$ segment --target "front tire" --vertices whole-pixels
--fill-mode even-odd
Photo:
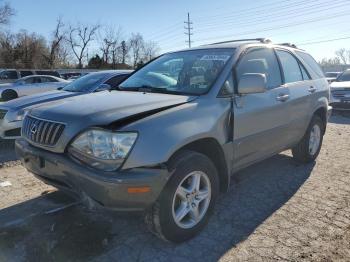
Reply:
[[[219,182],[217,170],[212,162],[209,158],[202,154],[191,151],[182,151],[174,160],[170,165],[170,172],[173,172],[171,177],[159,198],[146,215],[146,223],[151,231],[161,238],[173,242],[177,243],[185,241],[195,236],[203,229],[212,213],[219,190]]]
[[[18,93],[17,95],[16,91],[8,89],[6,90],[4,90],[1,95],[1,96],[4,101],[8,101],[18,98]]]
[[[312,119],[308,128],[303,138],[292,150],[293,157],[299,162],[304,163],[309,163],[314,161],[317,157],[320,151],[322,145],[324,132],[325,128],[325,124],[319,116],[315,115]]]

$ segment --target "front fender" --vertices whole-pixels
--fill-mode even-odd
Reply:
[[[139,135],[137,140],[129,156],[123,165],[123,169],[158,165],[167,162],[170,157],[178,150],[190,143],[203,138],[215,138],[222,147],[229,140],[228,123],[228,117],[230,110],[230,100],[223,98],[217,98],[213,99],[198,99],[192,102],[175,107],[140,120],[125,127],[121,130],[130,131],[137,131]]]

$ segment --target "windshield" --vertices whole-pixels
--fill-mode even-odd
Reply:
[[[339,76],[336,81],[338,82],[349,81],[350,81],[350,71],[345,71],[340,75]]]
[[[172,53],[163,55],[147,65],[135,73],[121,84],[119,87],[121,90],[132,91],[144,91],[165,93],[180,94],[200,95],[208,92],[212,85],[223,69],[226,63],[232,55],[234,50],[232,49],[207,49],[205,50],[195,50]]]
[[[92,90],[96,88],[101,84],[102,84],[106,77],[110,75],[111,74],[105,73],[90,73],[66,85],[63,89],[64,91],[75,92],[85,92],[94,91]]]

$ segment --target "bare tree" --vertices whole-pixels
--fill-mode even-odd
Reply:
[[[120,55],[122,64],[126,64],[126,60],[128,56],[129,51],[129,47],[126,42],[126,41],[123,40],[120,45],[119,50],[120,48]]]
[[[320,63],[323,66],[338,65],[340,65],[341,64],[340,59],[339,57],[335,57],[333,58],[323,58]]]
[[[122,34],[122,30],[119,26],[117,29],[113,26],[110,26],[105,28],[105,29],[100,36],[100,43],[101,41],[100,48],[101,52],[102,50],[102,55],[104,62],[104,63],[108,64],[111,60],[113,68],[115,68],[116,64],[118,61],[118,54],[119,50],[120,40]]]
[[[83,60],[85,56],[86,58],[87,49],[89,45],[94,39],[98,29],[99,29],[99,25],[86,25],[78,24],[77,26],[73,27],[74,26],[69,26],[69,35],[67,39],[68,42],[75,57],[78,61],[78,68],[83,68]]]
[[[49,53],[47,54],[43,54],[44,58],[47,62],[49,68],[54,68],[59,57],[60,47],[61,49],[61,44],[63,41],[65,33],[64,30],[64,25],[60,16],[57,20],[57,23],[54,31],[53,32],[53,37],[49,45]]]
[[[0,6],[0,25],[5,25],[9,24],[11,17],[15,15],[15,11],[14,10],[10,5],[9,3],[5,3]]]
[[[45,62],[43,58],[44,53],[48,52],[48,50],[45,42],[45,38],[41,36],[34,33],[29,33],[23,30],[15,35],[15,39],[14,54],[15,62],[14,67],[23,68],[38,68],[45,67]]]
[[[350,62],[350,49],[346,50],[346,53],[349,64]]]
[[[343,64],[347,64],[347,52],[345,48],[342,48],[335,51],[336,56],[340,59],[340,60]]]
[[[144,41],[142,35],[139,33],[135,34],[133,33],[129,41],[130,48],[132,55],[133,61],[132,61],[134,69],[135,68],[136,68],[139,62],[141,62],[142,53],[144,46]]]
[[[1,34],[0,39],[0,66],[3,67],[7,68],[9,67],[13,67],[13,63],[15,59],[14,56],[15,37],[14,36],[11,32],[7,31],[6,32]]]
[[[158,54],[160,50],[160,49],[157,43],[153,41],[149,41],[145,43],[143,49],[144,54],[144,58],[145,62],[149,61],[156,57]]]

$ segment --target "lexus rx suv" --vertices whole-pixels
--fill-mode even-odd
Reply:
[[[109,94],[97,93],[74,97],[43,105],[28,112],[24,120],[21,139],[16,141],[16,151],[25,167],[41,180],[78,197],[90,207],[101,207],[114,210],[145,210],[145,222],[153,233],[168,241],[181,242],[194,237],[207,224],[220,192],[225,192],[229,187],[231,175],[241,169],[290,148],[295,159],[304,163],[313,162],[319,154],[331,109],[328,105],[330,93],[329,86],[319,66],[309,54],[293,45],[275,45],[264,39],[246,39],[213,44],[164,54],[139,69],[119,85],[118,89]]]

